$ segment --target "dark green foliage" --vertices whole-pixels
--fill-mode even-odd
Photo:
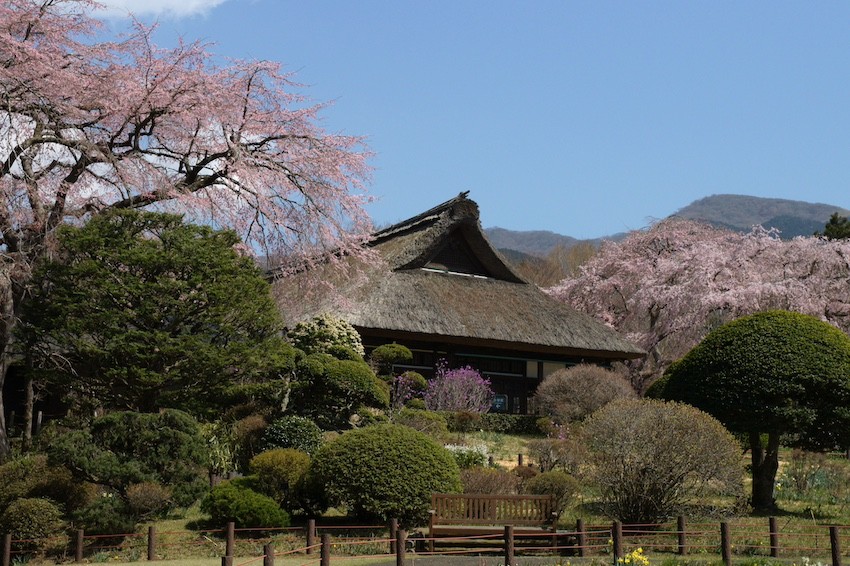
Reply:
[[[290,415],[276,420],[265,429],[261,444],[266,451],[275,448],[293,448],[312,455],[322,443],[322,431],[314,422],[305,417]]]
[[[296,365],[296,382],[293,386],[291,409],[311,419],[323,429],[327,430],[348,428],[350,417],[363,407],[387,408],[389,404],[389,392],[387,386],[377,378],[369,366],[364,361],[340,360],[328,354],[320,353],[307,356]]]
[[[752,459],[752,505],[759,509],[772,509],[775,505],[773,494],[781,437],[787,443],[806,448],[845,448],[850,446],[850,338],[840,330],[811,316],[782,311],[769,311],[741,318],[715,329],[683,358],[669,367],[662,378],[647,392],[654,396],[683,401],[710,413],[734,431],[748,434]]]
[[[14,501],[20,498],[47,498],[61,505],[66,511],[70,512],[86,503],[88,496],[87,490],[85,486],[74,480],[69,470],[61,466],[50,466],[45,455],[28,455],[8,462],[0,466],[0,512],[5,509]]]
[[[443,414],[423,409],[416,409],[406,407],[397,412],[393,417],[393,421],[397,424],[404,425],[424,433],[436,439],[445,438],[448,434],[448,428],[446,418]]]
[[[287,512],[280,508],[274,500],[253,490],[243,481],[231,480],[214,487],[208,496],[202,501],[201,510],[210,515],[213,523],[223,525],[231,521],[239,528],[272,527],[287,527],[290,523],[290,518]]]
[[[90,430],[71,431],[56,438],[49,451],[50,461],[67,466],[77,479],[109,487],[124,497],[129,485],[150,481],[171,487],[176,505],[185,506],[195,501],[205,489],[204,467],[206,446],[196,421],[186,413],[169,409],[156,414],[125,412],[112,413],[94,420]]]
[[[842,239],[846,239],[850,238],[850,219],[836,212],[831,215],[824,228],[823,233],[815,233],[815,235],[821,235],[830,240]]]
[[[483,413],[474,425],[476,429],[506,434],[523,435],[534,435],[538,436],[543,434],[538,423],[539,417],[534,415],[522,415],[502,413]],[[468,425],[459,419],[467,416],[461,413],[445,412],[438,412],[446,417],[449,430],[453,432],[462,432]]]
[[[554,512],[560,517],[564,511],[573,505],[580,490],[580,484],[575,478],[565,472],[558,470],[554,470],[541,473],[527,480],[524,485],[524,491],[529,494],[538,495],[552,495],[554,502]]]
[[[46,263],[35,274],[32,300],[27,302],[17,333],[33,363],[47,370],[52,388],[67,394],[69,401],[115,409],[152,412],[164,407],[177,407],[192,411],[208,411],[225,400],[229,388],[238,383],[273,382],[284,388],[282,378],[292,371],[294,351],[279,336],[282,324],[267,282],[253,260],[234,251],[239,241],[235,233],[185,224],[180,216],[134,211],[118,211],[93,217],[84,227],[65,226],[59,231],[60,252],[56,261]]]
[[[310,466],[310,458],[307,453],[291,448],[280,448],[264,452],[254,457],[250,463],[250,470],[255,479],[254,483],[255,489],[261,493],[270,497],[279,503],[285,509],[292,510],[299,507],[299,491]]]
[[[47,499],[37,498],[22,498],[14,501],[0,514],[0,532],[11,534],[13,539],[31,541],[24,543],[26,549],[31,551],[42,550],[48,542],[42,539],[62,535],[65,526],[60,509],[55,503]]]
[[[267,423],[264,416],[254,414],[246,416],[235,422],[232,428],[232,434],[234,450],[234,459],[239,471],[244,472],[248,471],[250,459],[264,449],[263,438],[267,427]]]
[[[409,527],[423,524],[427,518],[431,494],[435,492],[459,492],[461,487],[458,468],[449,452],[425,435],[407,427],[396,425],[379,425],[345,432],[338,439],[324,445],[314,457],[309,474],[312,483],[323,485],[328,501],[334,505],[342,504],[354,515],[366,519],[386,520],[396,518]]]
[[[770,311],[742,318],[717,328],[683,358],[669,368],[660,382],[650,390],[654,395],[691,404],[713,415],[734,432],[793,433],[799,444],[810,447],[845,447],[850,445],[850,338],[838,329],[813,317],[784,311]]]
[[[73,515],[75,525],[85,530],[87,534],[98,535],[120,535],[134,532],[138,518],[129,507],[127,501],[111,490],[104,491],[86,506],[76,511]]]
[[[378,375],[389,375],[393,373],[393,365],[398,364],[408,364],[412,362],[413,358],[412,352],[406,347],[395,343],[380,345],[372,351],[370,357],[370,361]]]

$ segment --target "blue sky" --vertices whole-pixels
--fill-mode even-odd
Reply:
[[[368,208],[378,226],[402,220],[467,190],[480,205],[482,224],[518,230],[549,230],[581,238],[591,238],[642,227],[704,196],[730,193],[820,202],[850,207],[850,2],[682,2],[453,1],[125,0],[109,0],[139,14],[144,20],[159,20],[158,43],[171,46],[179,36],[212,42],[214,52],[224,57],[276,60],[293,72],[314,101],[335,101],[323,114],[324,128],[367,137],[375,169],[370,192],[378,200]],[[111,19],[110,26],[121,27],[122,19]]]

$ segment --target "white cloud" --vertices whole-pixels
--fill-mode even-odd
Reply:
[[[204,14],[227,0],[99,0],[105,7],[103,13],[108,17],[125,17],[131,14],[140,17],[148,16],[177,18]]]

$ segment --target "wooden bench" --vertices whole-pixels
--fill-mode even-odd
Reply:
[[[515,526],[514,532],[518,535],[543,534],[554,531],[555,516],[553,496],[522,495],[461,494],[432,494],[429,527],[429,549],[433,551],[435,536],[463,536],[488,535],[504,533],[504,526]]]

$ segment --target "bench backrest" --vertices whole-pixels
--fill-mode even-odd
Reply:
[[[432,524],[454,525],[544,525],[553,521],[553,500],[552,496],[522,495],[460,494],[432,494]]]

